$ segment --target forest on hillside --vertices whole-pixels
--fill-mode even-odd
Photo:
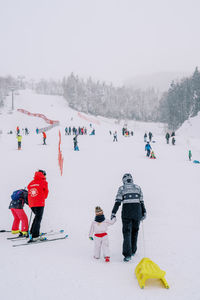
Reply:
[[[163,122],[168,124],[169,129],[175,130],[181,126],[186,119],[197,115],[200,110],[200,73],[197,67],[191,77],[187,77],[177,82],[173,80],[167,92],[161,93],[153,88],[149,88],[144,90],[140,89],[134,89],[126,86],[116,87],[111,84],[107,84],[104,82],[95,81],[91,78],[84,80],[77,75],[71,74],[61,80],[47,80],[43,79],[33,83],[27,82],[20,83],[20,81],[11,77],[0,77],[0,105],[2,105],[5,98],[12,86],[20,88],[31,87],[38,93],[52,95],[61,95],[66,99],[70,107],[76,110],[97,116],[98,115],[110,118],[114,118],[120,121],[121,119],[130,120],[138,120],[148,122]]]

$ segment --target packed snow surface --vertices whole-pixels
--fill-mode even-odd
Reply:
[[[67,240],[16,248],[12,247],[13,243],[6,239],[11,233],[0,233],[1,256],[0,261],[0,298],[7,300],[45,300],[64,299],[74,300],[113,299],[117,300],[142,299],[154,300],[159,299],[200,300],[199,284],[200,272],[200,262],[199,258],[200,248],[199,236],[200,220],[199,214],[200,210],[199,191],[200,166],[188,160],[188,149],[192,151],[193,159],[200,160],[200,151],[199,118],[192,122],[183,130],[179,130],[176,135],[176,146],[167,145],[165,140],[166,128],[160,124],[133,122],[126,122],[129,129],[134,131],[134,137],[123,137],[121,133],[123,122],[119,123],[100,117],[96,117],[100,124],[91,123],[92,116],[88,116],[88,121],[79,117],[78,112],[69,108],[63,97],[38,95],[28,91],[20,91],[20,95],[15,96],[14,111],[11,111],[11,96],[7,97],[6,104],[0,115],[0,155],[1,177],[0,229],[11,229],[13,218],[9,208],[10,196],[14,190],[26,187],[38,169],[46,169],[49,188],[49,195],[47,199],[41,227],[43,231],[64,229],[69,236]],[[135,183],[141,186],[147,211],[147,218],[140,226],[138,242],[138,250],[131,262],[124,264],[122,254],[122,236],[121,207],[117,214],[117,222],[109,228],[111,262],[106,264],[102,258],[96,262],[93,257],[93,242],[87,237],[94,214],[95,206],[99,205],[103,208],[106,218],[110,217],[118,187],[122,184],[122,175],[128,172],[132,173]],[[135,268],[143,257],[148,257],[165,270],[170,289],[166,290],[159,280],[148,280],[144,290],[140,289],[134,272]],[[43,119],[26,115],[17,111],[20,107],[32,113],[44,114],[47,118],[60,121],[60,125],[47,132],[47,146],[42,146],[42,134],[36,134],[35,129],[48,126]],[[73,137],[65,135],[64,128],[70,126],[86,126],[89,134],[94,127],[97,135],[78,136],[79,152],[73,151]],[[143,136],[145,132],[152,131],[154,143],[151,144],[157,159],[152,161],[145,156]],[[61,177],[58,162],[58,136],[59,129],[62,137],[61,148],[64,159],[64,171]],[[22,150],[17,151],[16,126],[21,129],[27,127],[31,133],[27,136],[22,133]],[[114,142],[109,130],[118,132],[118,142]],[[26,205],[25,210],[29,219],[31,211]],[[11,129],[14,134],[7,134]]]

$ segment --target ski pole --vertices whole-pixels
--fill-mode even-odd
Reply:
[[[32,212],[31,210],[30,218],[29,218],[28,231],[29,238],[31,239],[30,228],[31,221],[32,217]]]
[[[145,240],[144,229],[143,220],[142,222],[142,231],[143,243],[144,257],[146,257],[146,251],[145,244]]]

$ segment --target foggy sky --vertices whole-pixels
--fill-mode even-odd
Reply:
[[[0,0],[0,75],[19,75],[23,74],[31,78],[61,78],[73,72],[85,78],[90,76],[94,78],[120,84],[125,80],[139,74],[147,74],[166,71],[175,71],[192,72],[196,66],[200,66],[200,0],[194,0]]]

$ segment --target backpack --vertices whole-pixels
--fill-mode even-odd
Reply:
[[[26,189],[21,189],[19,190],[14,191],[12,195],[11,196],[12,201],[15,201],[13,202],[20,200],[18,199],[23,199],[26,204],[28,201],[28,191],[24,190]]]

